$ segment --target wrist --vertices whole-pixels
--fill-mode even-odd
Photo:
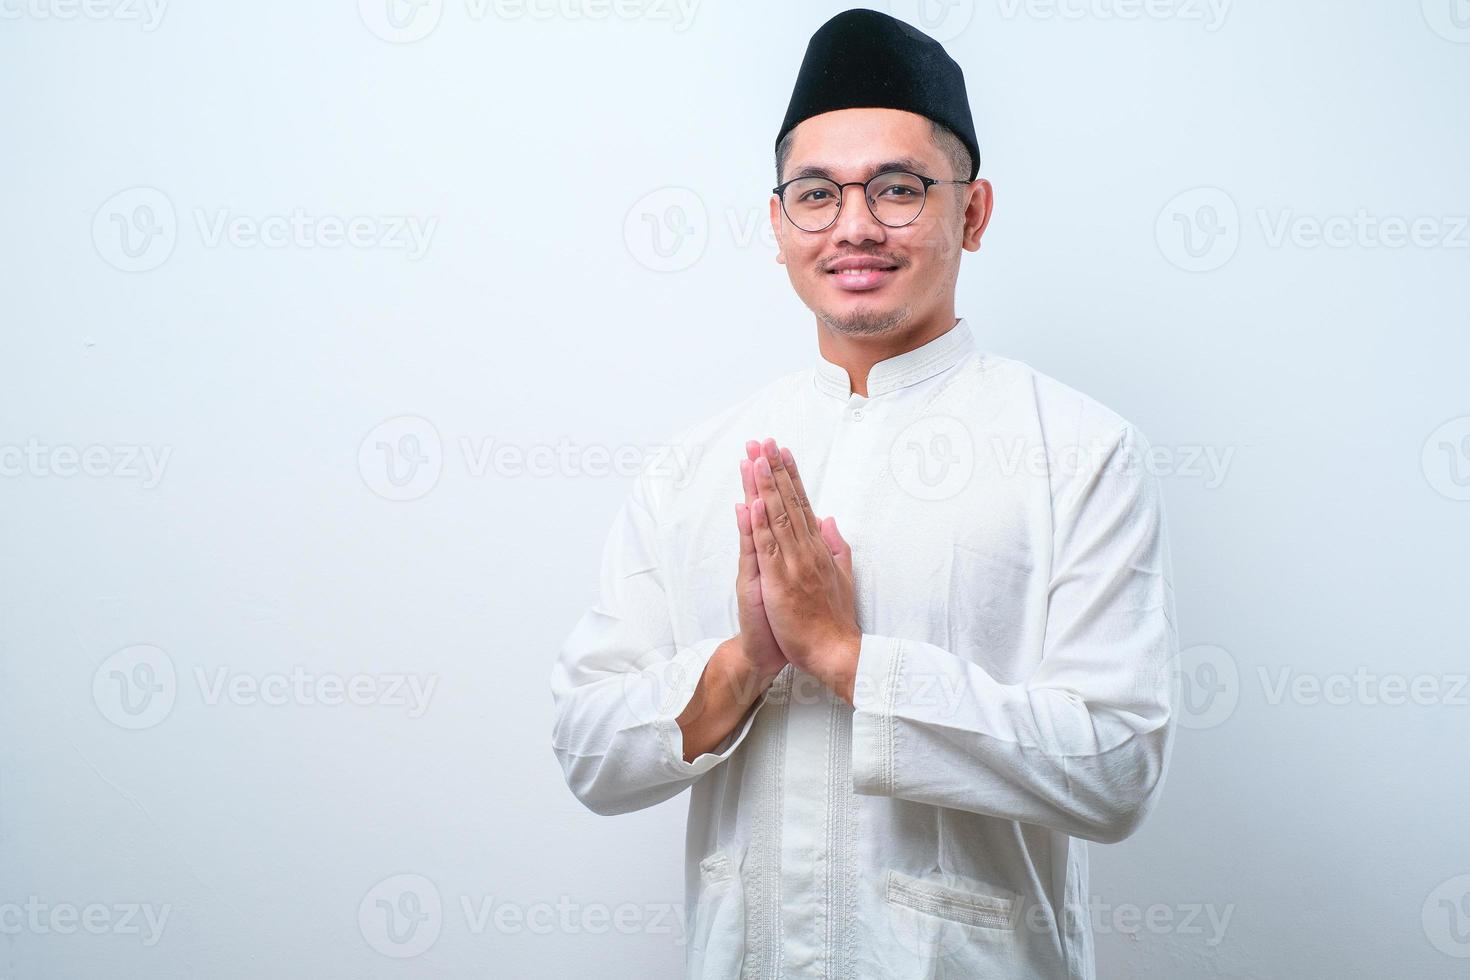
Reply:
[[[825,685],[847,703],[852,704],[858,660],[861,648],[862,632],[855,624],[844,629],[824,646],[820,661],[820,677]]]
[[[771,684],[787,663],[784,656],[761,656],[752,650],[745,642],[743,634],[737,634],[726,641],[733,676],[738,676],[740,681],[737,685],[740,703],[747,705],[754,702]]]

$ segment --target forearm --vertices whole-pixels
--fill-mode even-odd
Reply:
[[[746,655],[738,635],[723,642],[707,663],[688,705],[676,720],[683,734],[684,762],[691,762],[700,755],[714,750],[736,729],[747,712],[771,684],[779,670],[759,669]]]

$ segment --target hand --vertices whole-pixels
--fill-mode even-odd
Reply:
[[[748,508],[764,608],[773,634],[788,661],[836,689],[846,689],[857,655],[862,634],[856,619],[850,548],[838,532],[833,518],[817,519],[790,450],[780,450],[773,439],[767,439],[753,452],[754,466],[742,462],[742,474],[752,469],[756,493]]]
[[[740,470],[745,496],[745,504],[736,506],[736,518],[740,539],[740,547],[736,586],[741,646],[748,660],[754,667],[759,679],[774,677],[788,662],[771,629],[764,606],[756,548],[752,532],[750,508],[757,495],[751,462],[759,452],[758,444],[752,441],[747,443],[748,460],[740,461]]]

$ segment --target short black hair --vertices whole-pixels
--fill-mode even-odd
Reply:
[[[944,154],[954,169],[957,179],[965,179],[964,175],[971,173],[973,161],[966,146],[950,128],[930,118],[932,141]],[[791,143],[795,132],[794,128],[781,139],[776,148],[776,178],[779,185],[790,151]]]

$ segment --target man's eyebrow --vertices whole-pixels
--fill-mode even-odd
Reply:
[[[898,170],[921,173],[925,166],[921,161],[907,157],[900,157],[873,165],[868,171],[869,176],[889,171]],[[787,180],[803,177],[822,177],[836,181],[832,170],[821,164],[810,164],[788,173]]]

